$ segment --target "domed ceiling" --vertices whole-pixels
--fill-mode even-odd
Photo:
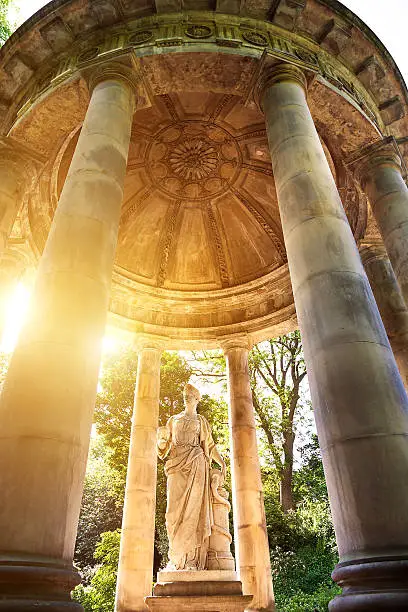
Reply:
[[[285,263],[285,253],[263,116],[258,111],[245,108],[240,98],[212,93],[181,93],[156,97],[153,107],[136,113],[133,124],[117,253],[116,264],[135,280],[147,285],[175,290],[205,291],[236,286],[263,276]],[[59,168],[58,191],[62,188],[77,137],[66,148]]]

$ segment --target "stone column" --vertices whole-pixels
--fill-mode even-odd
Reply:
[[[144,338],[138,340],[139,352],[130,445],[120,552],[115,608],[116,612],[140,612],[149,610],[143,599],[152,593],[155,524],[157,461],[156,436],[159,420],[160,372],[161,345],[154,339]]]
[[[408,389],[408,310],[392,267],[384,247],[380,245],[360,246],[360,253],[363,265],[368,278],[380,313],[403,381],[406,389]]]
[[[12,358],[0,399],[0,533],[1,545],[0,568],[0,610],[24,612],[32,609],[56,612],[83,609],[70,599],[70,591],[79,580],[72,564],[98,377],[101,346],[109,300],[112,269],[116,245],[134,106],[133,73],[121,64],[104,66],[95,76],[91,100],[39,267],[29,317]]]
[[[248,367],[248,354],[249,346],[246,339],[235,339],[222,344],[226,358],[229,401],[229,421],[230,431],[234,529],[236,561],[244,595],[253,595],[253,600],[247,610],[256,611],[275,611],[268,541],[259,458],[257,445],[255,421]]]
[[[331,602],[330,611],[387,610],[408,609],[408,442],[408,400],[398,369],[335,184],[306,101],[304,73],[294,66],[281,64],[264,74],[260,94],[265,116],[273,169],[297,314],[302,337],[314,410],[341,562],[332,576],[344,589],[343,594]]]
[[[23,201],[24,195],[35,176],[37,170],[42,163],[41,157],[36,153],[31,151],[10,137],[0,138],[0,256],[7,246],[7,242],[18,213]]]
[[[367,195],[385,246],[406,303],[408,304],[408,189],[402,175],[403,162],[394,137],[388,137],[372,146],[368,147],[357,153],[349,161],[349,165],[354,167],[357,177]]]

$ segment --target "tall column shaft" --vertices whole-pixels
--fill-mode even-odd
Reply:
[[[161,349],[153,344],[141,348],[139,353],[128,465],[118,576],[115,608],[116,612],[141,612],[149,609],[144,602],[145,597],[151,595],[153,574],[157,467],[156,435],[159,422],[160,372]]]
[[[0,509],[0,582],[1,586],[0,610],[30,611],[36,601],[36,610],[56,611],[76,609],[77,605],[69,600],[69,591],[78,580],[71,570],[97,384],[101,345],[106,318],[134,107],[134,90],[118,70],[107,70],[106,79],[95,85],[80,136],[40,264],[29,317],[12,358],[0,399],[0,487],[2,494]]]
[[[231,463],[233,498],[233,508],[236,560],[244,595],[253,595],[253,600],[247,610],[260,611],[271,611],[275,610],[269,551],[259,457],[257,445],[255,421],[248,367],[248,350],[245,346],[227,345],[224,349],[227,365],[229,404],[229,416],[231,451]]]
[[[388,138],[377,145],[369,148],[365,156],[357,168],[363,188],[367,195],[387,252],[405,300],[408,306],[408,189],[401,173],[401,161],[397,147],[393,139]]]
[[[378,246],[363,247],[360,251],[362,262],[369,281],[397,363],[405,388],[408,389],[408,310],[406,305],[389,259],[384,249]]]
[[[334,579],[346,589],[331,604],[330,610],[390,610],[408,608],[408,587],[404,573],[408,572],[408,399],[382,322],[334,181],[306,101],[304,74],[294,66],[280,65],[265,75],[262,99],[296,309],[303,342],[311,392],[341,562],[334,572]]]

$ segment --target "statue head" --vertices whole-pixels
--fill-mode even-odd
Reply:
[[[197,405],[201,398],[201,393],[196,387],[189,383],[187,383],[184,388],[183,394],[184,398],[184,401],[186,408],[196,408]]]

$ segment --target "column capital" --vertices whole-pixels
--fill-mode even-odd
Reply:
[[[136,100],[139,86],[140,84],[140,77],[131,62],[129,65],[118,61],[107,61],[84,70],[83,75],[86,80],[91,94],[97,85],[105,81],[114,80],[124,82],[128,85],[133,92]]]
[[[389,136],[380,140],[375,143],[362,148],[356,151],[347,159],[346,164],[353,172],[356,178],[361,184],[363,188],[369,177],[370,173],[375,171],[379,166],[393,166],[399,170],[404,178],[408,174],[405,163],[400,151],[396,140],[393,136]]]
[[[136,333],[134,339],[134,346],[138,354],[144,350],[155,350],[161,353],[161,352],[165,350],[167,342],[167,338],[143,333]]]
[[[220,341],[220,345],[222,350],[226,356],[230,350],[239,349],[249,351],[252,347],[252,343],[248,335],[240,335],[238,336],[232,336],[224,339]]]
[[[267,89],[278,83],[289,82],[295,83],[302,87],[305,93],[307,92],[307,82],[305,74],[300,68],[293,64],[287,63],[282,63],[267,67],[266,67],[261,71],[254,93],[254,97],[260,109],[263,110],[263,97]]]

